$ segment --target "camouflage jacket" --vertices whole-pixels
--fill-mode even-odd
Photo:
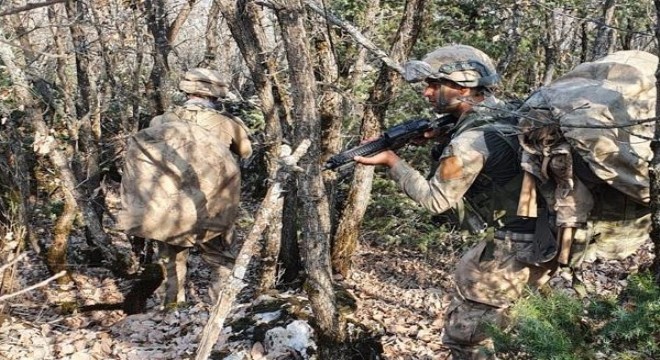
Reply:
[[[227,117],[197,101],[190,101],[182,107],[154,118],[148,128],[142,130],[128,140],[121,189],[121,209],[118,215],[118,227],[128,234],[162,241],[175,245],[189,247],[221,235],[228,246],[232,239],[234,223],[238,210],[241,188],[240,170],[235,154],[243,158],[250,156],[252,150],[245,126],[238,119]]]
[[[390,175],[399,185],[407,195],[429,210],[440,213],[450,210],[460,204],[464,196],[469,197],[478,209],[483,219],[490,225],[500,227],[504,226],[516,211],[521,179],[517,140],[513,124],[501,120],[508,117],[508,105],[492,96],[476,106],[457,121],[453,135],[439,159],[439,165],[429,180],[403,160],[399,161],[390,171]],[[534,230],[526,227],[527,232]]]

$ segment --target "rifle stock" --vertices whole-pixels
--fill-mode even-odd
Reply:
[[[352,163],[355,156],[371,156],[386,150],[394,150],[400,148],[409,143],[414,139],[421,137],[426,131],[447,126],[451,124],[456,120],[452,115],[445,115],[437,119],[431,120],[424,118],[412,119],[387,129],[379,138],[344,151],[331,157],[326,162],[324,166],[325,170],[334,170],[348,164]]]

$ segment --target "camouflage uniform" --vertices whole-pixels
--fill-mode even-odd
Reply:
[[[582,223],[576,229],[572,246],[573,264],[599,257],[614,258],[628,255],[647,238],[650,224],[648,208],[599,179],[575,158],[575,163],[565,157],[559,157],[547,167],[558,171],[567,169],[567,163],[571,163],[571,189],[580,196],[559,198],[556,191],[566,184],[550,181],[542,184],[530,179],[534,193],[540,193],[523,217],[518,215],[527,174],[521,170],[520,141],[518,124],[506,120],[507,116],[491,109],[502,106],[491,97],[476,105],[459,119],[454,135],[439,159],[439,166],[428,180],[402,160],[398,162],[390,169],[390,175],[410,197],[428,209],[437,212],[443,212],[460,206],[462,198],[466,198],[495,231],[483,241],[466,252],[458,262],[454,276],[457,292],[445,315],[443,343],[450,348],[454,359],[494,359],[493,342],[486,333],[484,324],[491,323],[501,326],[505,325],[507,308],[522,295],[525,287],[537,287],[547,281],[557,268],[556,211],[564,222]],[[430,60],[418,67],[418,74],[431,79],[439,77],[460,83],[461,75],[448,74],[441,69],[456,69],[461,74],[466,74],[462,67],[472,60],[460,54],[457,61],[446,55],[439,63],[431,55]],[[431,73],[438,65],[441,70],[439,76]],[[447,49],[441,49],[440,54],[451,54]],[[565,153],[565,149],[557,148],[557,153]],[[467,72],[467,83],[473,80]],[[529,165],[528,159],[523,159],[522,164]],[[587,198],[580,195],[589,194]]]
[[[485,333],[483,324],[487,321],[499,324],[503,322],[503,312],[516,298],[520,297],[525,286],[547,275],[550,269],[525,264],[517,260],[515,253],[534,239],[536,220],[516,217],[517,201],[522,181],[515,128],[513,124],[493,121],[503,116],[493,109],[505,107],[503,103],[492,97],[476,106],[458,121],[454,135],[440,157],[438,168],[429,180],[402,160],[390,170],[390,175],[410,197],[430,210],[440,213],[459,206],[464,196],[468,198],[486,222],[497,229],[493,238],[482,242],[468,251],[459,262],[455,274],[455,280],[458,294],[446,313],[444,344],[451,348],[456,359],[471,359],[488,358],[482,348],[493,348]],[[462,170],[460,174],[447,174],[445,168],[448,163],[458,163]]]
[[[185,282],[189,249],[196,245],[200,250],[202,259],[211,267],[213,283],[209,293],[214,302],[227,278],[235,255],[234,224],[238,211],[240,196],[240,169],[236,157],[245,158],[251,156],[252,150],[246,127],[241,120],[216,111],[211,99],[224,96],[226,88],[216,72],[204,69],[195,69],[188,72],[180,84],[181,90],[193,96],[180,107],[152,119],[149,127],[139,132],[129,141],[121,189],[122,209],[118,217],[119,227],[129,234],[158,240],[160,258],[165,270],[165,303],[185,302]]]

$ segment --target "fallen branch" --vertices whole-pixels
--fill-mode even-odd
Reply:
[[[249,265],[254,256],[259,253],[259,241],[266,227],[270,225],[270,221],[278,212],[282,213],[283,205],[282,188],[292,171],[302,171],[296,164],[301,157],[306,153],[311,141],[305,140],[299,146],[292,155],[288,146],[283,146],[278,169],[275,178],[266,195],[255,217],[255,221],[238,255],[228,282],[211,311],[209,319],[202,332],[202,336],[195,360],[206,360],[217,340],[227,317],[238,294],[247,285],[244,279]]]
[[[13,293],[1,296],[0,297],[0,302],[4,301],[22,294],[40,287],[42,287],[55,280],[63,276],[67,273],[66,270],[63,270],[45,280],[41,282]]]
[[[26,257],[27,255],[28,254],[24,252],[6,264],[0,266],[0,273],[1,273],[7,268],[20,261]]]

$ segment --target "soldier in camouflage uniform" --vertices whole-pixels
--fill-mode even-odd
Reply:
[[[426,87],[423,93],[438,114],[453,114],[457,119],[450,141],[441,153],[438,166],[428,179],[402,159],[393,151],[386,151],[370,157],[355,157],[357,163],[388,166],[390,175],[409,196],[429,210],[439,213],[462,207],[465,196],[489,226],[495,229],[492,237],[470,249],[459,261],[455,274],[457,293],[446,314],[443,341],[451,350],[454,359],[492,359],[492,342],[486,334],[484,323],[502,324],[505,310],[521,295],[525,286],[541,281],[552,271],[551,267],[531,265],[521,261],[538,262],[527,258],[534,257],[547,261],[555,255],[554,240],[548,224],[547,212],[540,208],[538,218],[517,216],[518,199],[523,178],[520,165],[519,148],[514,119],[509,116],[509,106],[492,95],[492,90],[500,80],[491,59],[480,50],[462,44],[438,48],[420,61],[409,61],[405,66],[407,82],[425,81]],[[536,237],[541,237],[545,246],[532,249],[530,245]],[[434,137],[431,132],[424,137]]]
[[[485,333],[485,323],[504,324],[507,308],[521,296],[526,286],[537,287],[545,283],[561,264],[576,267],[583,261],[592,261],[597,258],[620,259],[634,252],[648,237],[651,222],[646,192],[626,194],[594,174],[581,157],[554,156],[565,154],[560,148],[550,161],[538,161],[540,169],[547,162],[552,169],[554,181],[541,182],[544,171],[529,172],[532,166],[529,157],[521,157],[521,144],[526,149],[525,155],[547,153],[532,150],[533,145],[547,145],[548,141],[521,135],[522,131],[517,119],[512,119],[508,107],[491,95],[491,90],[498,80],[492,61],[483,52],[468,46],[445,46],[430,53],[421,61],[411,61],[406,64],[406,78],[409,82],[426,81],[424,94],[437,112],[453,114],[457,119],[451,139],[439,157],[439,165],[428,180],[390,150],[368,158],[356,156],[355,161],[365,164],[388,166],[390,175],[410,197],[428,209],[437,212],[461,208],[465,198],[495,232],[484,241],[467,251],[458,262],[454,277],[457,294],[446,312],[443,341],[451,350],[454,359],[494,359],[492,340]],[[633,112],[644,108],[638,78],[627,68],[611,75],[621,82],[630,77],[626,88],[636,95]],[[557,221],[561,218],[564,222],[576,219],[571,225],[568,259],[563,262],[557,234],[566,224]],[[575,201],[561,192],[564,179],[559,174],[570,169],[567,177],[581,194],[589,194]],[[603,154],[619,154],[621,144],[607,143],[607,149],[601,144],[595,145]],[[615,156],[609,163],[620,166],[612,171],[622,178],[627,175],[625,162],[617,165]],[[654,109],[655,99],[654,82],[649,79],[651,98],[648,109]],[[643,173],[632,184],[638,187],[645,182]],[[593,103],[611,100],[612,91],[604,90],[607,100],[597,99]],[[645,66],[652,76],[658,61]],[[532,108],[547,111],[556,107],[545,105]],[[639,54],[621,54],[625,57],[644,58]],[[616,62],[604,64],[617,71]],[[527,113],[534,119],[540,114]]]
[[[185,302],[185,282],[189,249],[196,245],[200,250],[202,259],[211,267],[212,285],[210,291],[212,301],[216,300],[229,275],[235,254],[234,227],[240,199],[240,168],[237,158],[245,159],[251,156],[252,150],[247,128],[240,119],[217,111],[214,103],[227,95],[227,87],[218,72],[197,67],[185,73],[178,87],[187,95],[187,100],[183,105],[152,119],[148,128],[142,130],[129,140],[121,188],[122,209],[118,217],[118,227],[130,235],[158,240],[159,256],[165,272],[165,304]]]

